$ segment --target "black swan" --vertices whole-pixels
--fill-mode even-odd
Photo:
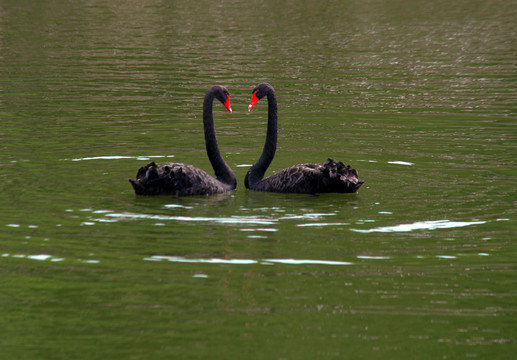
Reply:
[[[214,98],[218,99],[231,113],[230,94],[225,87],[216,85],[209,89],[205,96],[203,106],[203,121],[206,149],[211,164],[215,172],[216,179],[204,171],[191,165],[176,163],[165,165],[156,165],[154,161],[139,169],[135,179],[129,179],[137,195],[159,195],[170,194],[178,196],[195,195],[203,195],[227,192],[235,189],[237,184],[234,173],[224,160],[219,150],[215,131],[212,106]]]
[[[337,162],[329,158],[326,162],[315,164],[305,164],[295,165],[279,171],[273,175],[264,179],[264,175],[274,157],[277,143],[278,120],[276,94],[272,86],[266,83],[261,83],[253,90],[249,111],[262,97],[267,96],[268,102],[268,122],[266,139],[262,154],[259,159],[248,171],[245,178],[245,185],[247,189],[270,192],[295,193],[352,193],[357,191],[364,182],[359,180],[357,171],[341,162]]]

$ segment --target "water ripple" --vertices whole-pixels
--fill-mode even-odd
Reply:
[[[200,263],[244,265],[252,264],[269,265],[277,264],[296,265],[303,265],[307,264],[312,265],[352,265],[353,262],[324,260],[302,259],[294,259],[290,258],[282,259],[265,259],[261,260],[245,259],[223,259],[219,258],[199,259],[190,259],[179,256],[174,256],[155,255],[143,259],[147,261],[163,261],[187,263]]]
[[[95,220],[102,222],[111,219],[115,220],[138,220],[142,219],[161,220],[170,220],[190,222],[211,222],[225,224],[248,224],[271,225],[276,223],[276,220],[272,219],[266,219],[257,217],[249,216],[214,217],[200,217],[159,215],[155,215],[134,213],[106,213],[104,216],[110,219],[100,218]]]
[[[408,166],[412,166],[415,164],[411,162],[401,161],[388,161],[389,164],[401,165]]]
[[[473,225],[483,224],[487,221],[478,221],[464,222],[445,220],[439,220],[435,221],[427,221],[417,222],[409,224],[401,224],[393,226],[380,227],[369,229],[349,229],[356,232],[364,233],[383,232],[408,232],[416,230],[431,230],[449,228],[463,227]]]
[[[298,219],[296,220],[305,219],[312,219],[316,220],[322,218],[320,217],[329,216],[334,216],[337,214],[335,213],[304,213],[306,214],[298,215],[292,215],[292,214],[281,217],[279,218],[282,220],[287,220]]]
[[[346,226],[351,224],[349,223],[344,223],[340,222],[334,223],[329,222],[331,223],[306,223],[298,224],[295,226],[302,227],[316,227],[335,226]]]
[[[80,161],[101,160],[111,160],[130,159],[145,160],[149,160],[152,158],[172,158],[175,156],[173,155],[159,155],[137,156],[122,156],[115,155],[111,156],[102,156],[88,157],[74,158],[70,161]],[[70,159],[63,159],[66,160],[70,160]]]

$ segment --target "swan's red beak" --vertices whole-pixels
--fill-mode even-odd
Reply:
[[[232,109],[230,103],[230,96],[228,95],[226,100],[223,105],[225,106],[230,113],[232,113]]]
[[[256,95],[256,94],[258,91],[259,90],[255,91],[252,95],[252,97],[249,105],[248,107],[249,112],[255,104],[259,101],[259,99]]]

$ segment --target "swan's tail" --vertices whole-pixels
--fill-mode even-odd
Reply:
[[[132,185],[136,194],[140,195],[174,194],[174,182],[170,180],[172,179],[170,166],[158,166],[154,161],[140,168],[135,179],[129,179],[129,181]]]
[[[324,180],[329,191],[327,192],[354,193],[359,189],[364,182],[358,179],[358,172],[349,165],[346,165],[342,162],[337,162],[330,158],[323,164],[324,168]]]

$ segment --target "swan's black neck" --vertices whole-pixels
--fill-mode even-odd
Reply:
[[[213,89],[205,95],[203,106],[203,120],[206,148],[207,154],[215,173],[217,179],[222,182],[229,185],[236,185],[236,179],[234,173],[224,160],[220,152],[218,145],[214,123],[213,114],[213,101],[215,97],[215,92]]]
[[[278,115],[276,95],[274,89],[270,88],[267,94],[268,106],[268,122],[266,139],[262,154],[257,162],[251,167],[246,176],[245,181],[246,188],[251,188],[258,182],[263,179],[265,173],[273,159],[276,151],[278,127]]]

